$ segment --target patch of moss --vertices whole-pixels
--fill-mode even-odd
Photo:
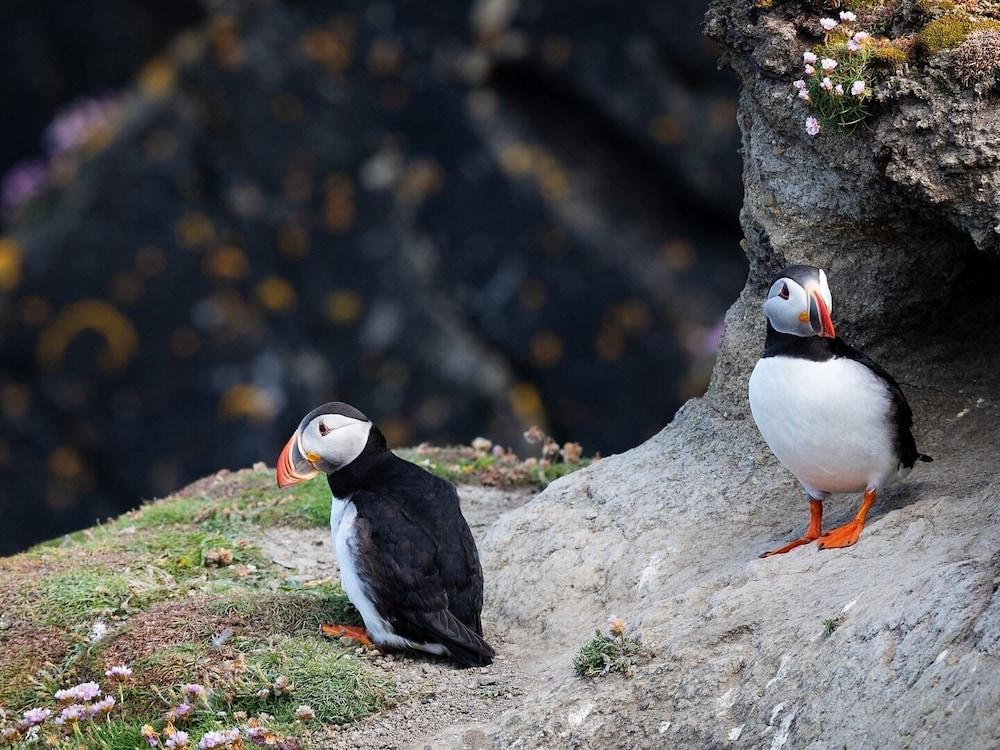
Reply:
[[[873,65],[894,70],[898,69],[907,63],[909,59],[908,54],[904,50],[894,46],[888,45],[883,46],[876,46],[871,49],[871,61]]]
[[[841,5],[845,10],[849,10],[855,12],[869,12],[879,10],[887,7],[891,4],[885,0],[844,0]]]
[[[266,593],[248,588],[236,591],[214,603],[213,608],[219,615],[234,616],[253,624],[254,632],[267,635],[275,634],[317,633],[322,623],[350,625],[364,625],[360,616],[340,587],[329,583],[308,587],[287,584],[284,590]]]
[[[960,14],[947,14],[928,23],[922,28],[917,37],[919,45],[929,52],[934,53],[959,46],[973,29],[973,23],[968,17]]]
[[[67,626],[76,625],[92,619],[103,612],[117,610],[130,595],[131,591],[123,574],[100,569],[77,568],[44,576],[38,582],[35,595],[29,605],[39,620],[48,625]]]
[[[320,722],[341,724],[361,719],[381,709],[391,694],[392,684],[372,671],[350,652],[314,637],[292,637],[270,644],[260,644],[248,650],[248,675],[254,676],[234,686],[233,708],[252,714],[264,711],[274,716],[276,722],[292,724],[296,707],[301,704],[310,705]],[[261,699],[258,695],[259,689],[280,676],[286,677],[295,687],[293,694]]]
[[[916,6],[924,15],[935,15],[954,11],[957,6],[954,0],[917,0]]]

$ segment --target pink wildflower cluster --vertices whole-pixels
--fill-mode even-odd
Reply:
[[[221,750],[231,748],[241,739],[241,733],[239,729],[235,728],[216,730],[206,733],[199,742],[198,746],[199,750]]]
[[[839,61],[831,57],[819,58],[817,54],[811,51],[806,51],[803,56],[803,78],[793,81],[793,87],[797,96],[808,105],[814,105],[813,96],[825,95],[836,98],[848,96],[860,99],[867,97],[870,93],[867,83],[864,79],[844,80],[844,75],[839,74],[835,76],[836,71],[842,67]],[[848,34],[847,50],[852,55],[861,52],[870,35],[863,31],[852,32],[850,28],[857,20],[856,14],[849,11],[841,11],[838,19],[828,17],[819,19],[819,24],[823,31],[828,34],[838,27]],[[809,115],[805,120],[805,129],[808,135],[813,136],[819,135],[822,130],[822,125],[817,117]],[[839,76],[840,82],[835,80]]]

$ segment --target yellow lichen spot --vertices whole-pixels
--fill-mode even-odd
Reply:
[[[108,302],[98,299],[85,299],[68,305],[59,312],[53,321],[42,330],[37,343],[37,356],[43,367],[50,368],[56,367],[61,361],[69,344],[82,332],[93,331],[104,337],[105,346],[98,356],[99,365],[107,371],[115,371],[124,367],[134,357],[138,344],[138,338],[134,327],[130,321]]]
[[[141,70],[138,77],[139,87],[145,94],[154,99],[160,99],[165,97],[173,91],[176,80],[176,70],[174,65],[167,59],[163,57],[157,57],[148,62]]]
[[[540,280],[534,279],[528,279],[522,285],[519,291],[518,297],[520,305],[525,308],[531,310],[536,310],[541,308],[545,303],[547,296],[546,288]]]
[[[532,337],[530,345],[533,360],[539,366],[544,368],[553,367],[563,358],[563,348],[561,340],[553,331],[541,331]]]
[[[7,383],[0,391],[0,403],[2,403],[2,409],[5,416],[14,419],[18,419],[27,415],[31,401],[31,394],[29,390],[26,386],[15,383]]]
[[[25,325],[31,327],[35,327],[44,323],[51,316],[51,303],[45,298],[39,295],[29,295],[21,299],[20,306],[21,318]]]
[[[294,309],[297,301],[295,290],[287,280],[279,277],[268,277],[260,282],[256,287],[255,294],[258,301],[265,309],[274,312],[286,312]]]
[[[141,296],[143,292],[143,280],[137,273],[131,272],[123,272],[115,275],[110,284],[111,289],[111,293],[117,302],[127,305],[136,302]]]
[[[232,70],[241,67],[246,59],[246,52],[238,34],[239,29],[236,19],[229,15],[218,15],[213,17],[208,25],[207,35],[212,44],[213,50],[217,65],[221,68]]]
[[[49,456],[47,462],[48,471],[57,478],[68,481],[78,479],[85,469],[79,455],[73,448],[66,446],[60,446],[53,450]]]
[[[324,206],[323,213],[325,224],[332,232],[341,233],[348,231],[355,223],[355,189],[351,178],[344,174],[330,174],[324,182]]]
[[[357,321],[361,315],[363,304],[362,297],[357,292],[347,289],[340,289],[328,294],[325,301],[325,311],[328,318],[337,325],[348,325]]]
[[[240,248],[229,245],[223,245],[213,249],[205,258],[205,273],[213,277],[231,281],[241,279],[249,273],[250,267],[249,260],[246,255]]]
[[[599,358],[606,361],[615,361],[621,357],[625,348],[625,336],[623,331],[619,327],[611,325],[605,325],[598,332],[594,340],[594,349]]]
[[[411,203],[416,203],[426,199],[430,194],[439,191],[444,182],[444,171],[436,161],[429,159],[418,159],[408,166],[397,188],[397,194],[401,200]]]
[[[398,74],[402,66],[402,48],[394,39],[382,38],[374,41],[369,49],[366,63],[369,71],[375,76],[386,76]]]
[[[302,47],[306,56],[312,60],[324,66],[329,73],[336,74],[345,72],[351,65],[353,54],[353,41],[346,33],[339,33],[329,29],[316,29],[308,32],[302,37]]]
[[[220,399],[218,409],[220,417],[226,420],[234,420],[243,418],[258,422],[272,419],[276,411],[274,400],[264,389],[252,384],[245,383],[232,386],[225,391]]]
[[[172,332],[169,341],[169,347],[173,355],[178,358],[185,359],[193,356],[199,351],[201,343],[199,334],[193,328],[187,327],[181,327]]]
[[[648,306],[643,300],[633,299],[620,304],[612,311],[613,317],[624,330],[633,332],[642,331],[648,328],[651,322],[652,314]]]
[[[286,224],[280,228],[277,239],[279,252],[288,259],[297,261],[305,258],[309,251],[309,234],[304,228],[296,224]]]
[[[167,258],[166,254],[162,249],[152,246],[148,246],[140,249],[136,254],[135,265],[140,274],[148,278],[154,277],[159,275],[165,271],[167,266]]]
[[[682,271],[688,269],[694,264],[696,256],[694,247],[687,241],[680,239],[676,239],[663,243],[660,248],[660,254],[671,271]]]
[[[500,166],[506,171],[514,175],[525,175],[531,173],[533,169],[535,154],[534,148],[526,144],[519,143],[510,145],[502,149],[499,156]]]
[[[870,47],[871,53],[872,64],[897,69],[908,63],[909,58],[906,51],[898,47],[890,45],[875,45]]]
[[[675,116],[666,113],[657,116],[649,123],[648,130],[651,137],[658,142],[664,144],[674,144],[681,140],[683,132],[679,122]]]
[[[500,167],[513,176],[534,178],[543,197],[548,200],[560,200],[569,195],[569,181],[565,171],[560,162],[540,147],[526,144],[511,144],[500,151],[499,159]]]
[[[181,217],[178,221],[175,230],[178,241],[183,245],[190,248],[202,245],[209,241],[214,236],[214,227],[207,216],[198,212],[191,212]]]
[[[280,122],[284,124],[291,124],[296,122],[302,117],[303,109],[301,101],[296,95],[289,93],[281,93],[274,97],[271,104],[271,110],[274,117]]]
[[[22,252],[19,242],[8,236],[0,236],[0,291],[7,292],[14,290],[19,286],[22,275]]]
[[[540,393],[535,385],[527,382],[519,382],[509,391],[509,400],[511,407],[519,419],[525,423],[535,423],[542,420],[544,416]]]

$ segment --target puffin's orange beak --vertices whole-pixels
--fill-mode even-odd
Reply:
[[[299,444],[300,434],[297,429],[283,448],[277,460],[276,474],[278,487],[282,488],[308,480],[316,476],[319,472],[302,454]]]
[[[811,327],[816,334],[822,337],[835,338],[836,334],[835,329],[829,309],[819,289],[814,288],[809,291],[809,319]]]

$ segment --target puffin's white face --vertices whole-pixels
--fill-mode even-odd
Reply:
[[[832,306],[832,298],[825,272],[818,268],[818,281],[807,281],[804,286],[800,282],[788,277],[782,277],[776,280],[769,291],[768,297],[764,304],[764,311],[773,328],[779,332],[803,337],[818,336],[834,338],[836,334],[831,316]]]
[[[356,416],[336,412],[324,413],[310,413],[291,437],[279,456],[277,468],[277,480],[280,488],[309,479],[321,472],[330,474],[352,463],[365,450],[373,424],[354,409]]]

